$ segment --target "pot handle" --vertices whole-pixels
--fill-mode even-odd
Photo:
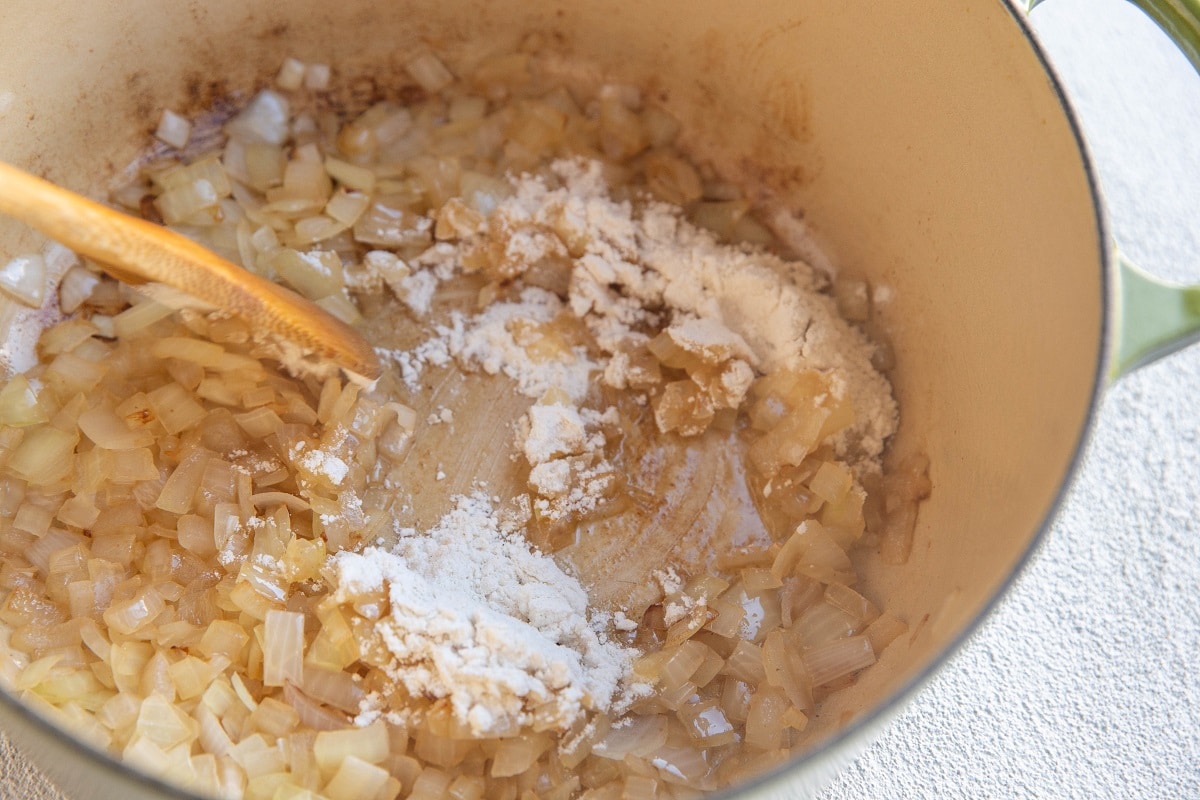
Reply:
[[[1116,256],[1119,290],[1115,328],[1117,335],[1110,358],[1109,379],[1114,380],[1138,368],[1200,340],[1200,286],[1187,286],[1171,284],[1147,274],[1118,252]]]
[[[1171,284],[1151,276],[1117,252],[1116,259],[1119,294],[1115,329],[1117,334],[1110,358],[1109,379],[1114,380],[1158,359],[1200,340],[1200,287]],[[1151,18],[1172,40],[1196,68],[1200,72],[1200,0],[1128,0]],[[1027,9],[1031,10],[1043,0],[1026,0]]]

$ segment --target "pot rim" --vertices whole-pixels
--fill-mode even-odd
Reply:
[[[711,794],[712,800],[723,800],[783,789],[795,770],[803,764],[824,760],[831,766],[819,779],[819,786],[824,787],[863,750],[852,750],[855,743],[899,713],[970,640],[1011,591],[1045,541],[1080,470],[1081,463],[1094,430],[1099,403],[1108,380],[1106,369],[1114,346],[1115,280],[1115,249],[1097,171],[1076,112],[1066,92],[1060,75],[1049,59],[1025,13],[1016,6],[1021,0],[996,0],[1004,7],[1038,60],[1070,128],[1081,158],[1093,209],[1100,254],[1101,325],[1100,338],[1090,397],[1073,451],[1058,488],[1031,539],[998,588],[967,626],[915,675],[868,710],[808,750],[778,766],[737,785]],[[36,730],[39,735],[61,742],[95,766],[117,778],[136,782],[170,800],[198,800],[199,796],[149,774],[82,739],[38,713],[15,697],[7,687],[0,686],[0,705]]]

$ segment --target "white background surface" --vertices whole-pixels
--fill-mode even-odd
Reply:
[[[1088,457],[1045,547],[994,616],[888,731],[820,800],[1086,798],[1097,800],[1200,799],[1200,352],[1199,348],[1153,365],[1112,388],[1103,401]],[[1077,109],[1100,174],[1116,238],[1126,253],[1150,271],[1179,280],[1200,281],[1200,79],[1156,27],[1124,0],[1049,0],[1032,14],[1033,24]]]
[[[1081,473],[1045,548],[990,621],[875,745],[822,796],[821,800],[907,800],[911,798],[1090,798],[1095,799],[1200,798],[1200,564],[1200,352],[1199,348],[1148,368],[1112,389],[1103,402],[1093,442]],[[1034,12],[1034,23],[1076,106],[1096,160],[1118,240],[1137,262],[1161,275],[1200,282],[1200,79],[1150,22],[1122,0],[1051,0]],[[52,799],[56,794],[0,739],[0,797]]]

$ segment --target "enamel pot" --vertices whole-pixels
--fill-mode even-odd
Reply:
[[[421,45],[442,49],[482,41],[498,48],[536,30],[609,79],[649,87],[684,124],[690,149],[733,175],[752,177],[766,202],[802,212],[804,223],[842,272],[894,288],[894,298],[882,312],[896,351],[895,385],[904,418],[897,448],[924,450],[931,458],[932,496],[921,509],[912,558],[901,568],[866,559],[861,577],[888,609],[911,627],[853,687],[830,698],[817,719],[812,749],[777,772],[735,789],[740,793],[802,795],[822,785],[857,753],[981,622],[1033,552],[1069,486],[1100,393],[1112,378],[1195,337],[1200,310],[1196,292],[1162,285],[1124,263],[1115,252],[1076,121],[1019,8],[999,0],[839,1],[615,0],[176,0],[5,0],[0,15],[0,158],[98,198],[118,182],[165,107],[186,113],[270,80],[286,57],[333,64],[341,76],[372,75],[383,90],[399,81],[406,53]],[[184,796],[71,739],[7,694],[0,693],[0,726],[74,798],[136,798]],[[1197,0],[1140,0],[1145,9],[1195,58],[1200,14]],[[0,260],[41,247],[41,240],[14,223],[0,219]],[[10,325],[16,307],[2,301],[0,328]]]

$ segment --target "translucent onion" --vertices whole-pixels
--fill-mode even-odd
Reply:
[[[825,583],[852,584],[855,580],[854,569],[844,550],[831,538],[820,523],[810,519],[801,523],[779,552],[772,566],[772,573],[779,577],[795,572]]]
[[[163,111],[154,135],[162,142],[176,149],[182,149],[186,147],[191,135],[191,121],[168,109]]]
[[[889,644],[900,636],[907,632],[908,628],[906,623],[894,616],[885,612],[869,625],[864,633],[870,642],[873,650],[878,657]]]
[[[103,614],[104,621],[112,629],[127,636],[147,627],[166,608],[163,599],[153,587],[149,587],[128,600],[114,603]]]
[[[7,470],[34,486],[45,486],[56,483],[66,477],[72,470],[72,457],[79,435],[47,426],[40,426],[29,431],[8,460]]]
[[[425,767],[415,780],[407,800],[443,800],[451,782],[451,777],[441,770],[433,767]]]
[[[411,77],[426,91],[432,93],[438,92],[450,85],[454,80],[454,76],[440,59],[432,53],[425,52],[408,61],[405,67]]]
[[[254,97],[242,112],[227,123],[226,130],[230,135],[246,142],[260,142],[275,145],[282,145],[287,138],[289,125],[289,105],[287,99],[278,93],[268,90],[264,90]]]
[[[366,727],[335,731],[324,731],[317,733],[314,742],[313,751],[316,762],[324,774],[333,775],[344,760],[351,755],[371,764],[382,764],[390,752],[390,744],[387,726],[381,721],[377,721]]]
[[[44,536],[54,518],[54,512],[48,509],[33,505],[25,502],[19,508],[12,522],[13,528],[30,533],[38,537]]]
[[[0,425],[9,425],[22,428],[48,421],[49,417],[37,397],[37,393],[23,375],[15,375],[0,391]]]
[[[668,726],[666,716],[636,716],[626,718],[619,727],[614,726],[598,741],[592,747],[592,753],[602,758],[620,761],[628,755],[644,757],[654,753],[666,743],[668,734]]]
[[[290,57],[285,59],[276,78],[276,85],[287,91],[294,91],[301,88],[305,74],[305,63]]]
[[[0,291],[27,306],[33,308],[41,308],[46,289],[46,264],[41,254],[26,254],[14,257],[0,267]]]
[[[717,747],[732,743],[737,740],[737,732],[721,707],[714,702],[702,702],[693,704],[686,704],[678,710],[678,717],[683,723],[688,735],[703,747]]]
[[[869,639],[864,636],[855,636],[832,641],[804,652],[804,661],[812,676],[813,685],[820,686],[856,672],[874,663],[875,655]]]
[[[250,724],[258,731],[273,737],[283,737],[296,728],[299,723],[299,714],[294,708],[287,704],[273,698],[264,698],[250,715]]]
[[[315,91],[325,91],[329,86],[331,75],[331,69],[329,65],[320,63],[307,65],[305,72],[304,88]]]
[[[144,300],[115,315],[112,319],[113,332],[119,337],[129,337],[150,326],[164,319],[175,312],[172,308],[150,300]]]
[[[111,409],[105,406],[96,406],[85,411],[79,416],[78,423],[80,430],[93,442],[100,447],[112,450],[131,450],[147,447],[154,443],[154,435],[144,428],[131,430],[124,420]]]
[[[154,505],[161,510],[177,514],[186,514],[192,509],[196,493],[201,484],[210,455],[207,451],[197,448],[185,457],[166,480]]]
[[[212,623],[201,638],[196,650],[210,658],[218,655],[223,655],[236,663],[250,636],[241,625],[233,621],[219,620]]]
[[[101,279],[94,273],[82,267],[74,266],[65,273],[59,283],[59,308],[65,314],[74,314],[91,295]]]
[[[527,771],[551,745],[551,739],[543,734],[524,734],[519,736],[501,740],[493,756],[490,774],[494,777],[507,777],[519,775]]]
[[[286,702],[296,710],[299,716],[301,725],[316,731],[334,731],[349,727],[350,723],[345,715],[325,707],[308,697],[289,683],[283,687],[283,695]]]
[[[358,713],[365,695],[359,684],[352,679],[351,675],[341,670],[334,671],[307,664],[303,668],[303,678],[299,686],[305,694],[317,701],[351,713]]]
[[[175,704],[158,694],[152,694],[143,701],[135,724],[136,734],[147,739],[165,750],[193,741],[198,736],[199,726],[195,719],[182,711]]]
[[[177,383],[171,382],[147,393],[147,400],[155,415],[168,434],[178,434],[198,424],[207,415],[204,407],[196,401],[186,389]]]
[[[297,685],[303,678],[304,630],[304,615],[299,613],[273,610],[266,613],[263,646],[263,681],[266,686],[283,686],[287,681]]]

